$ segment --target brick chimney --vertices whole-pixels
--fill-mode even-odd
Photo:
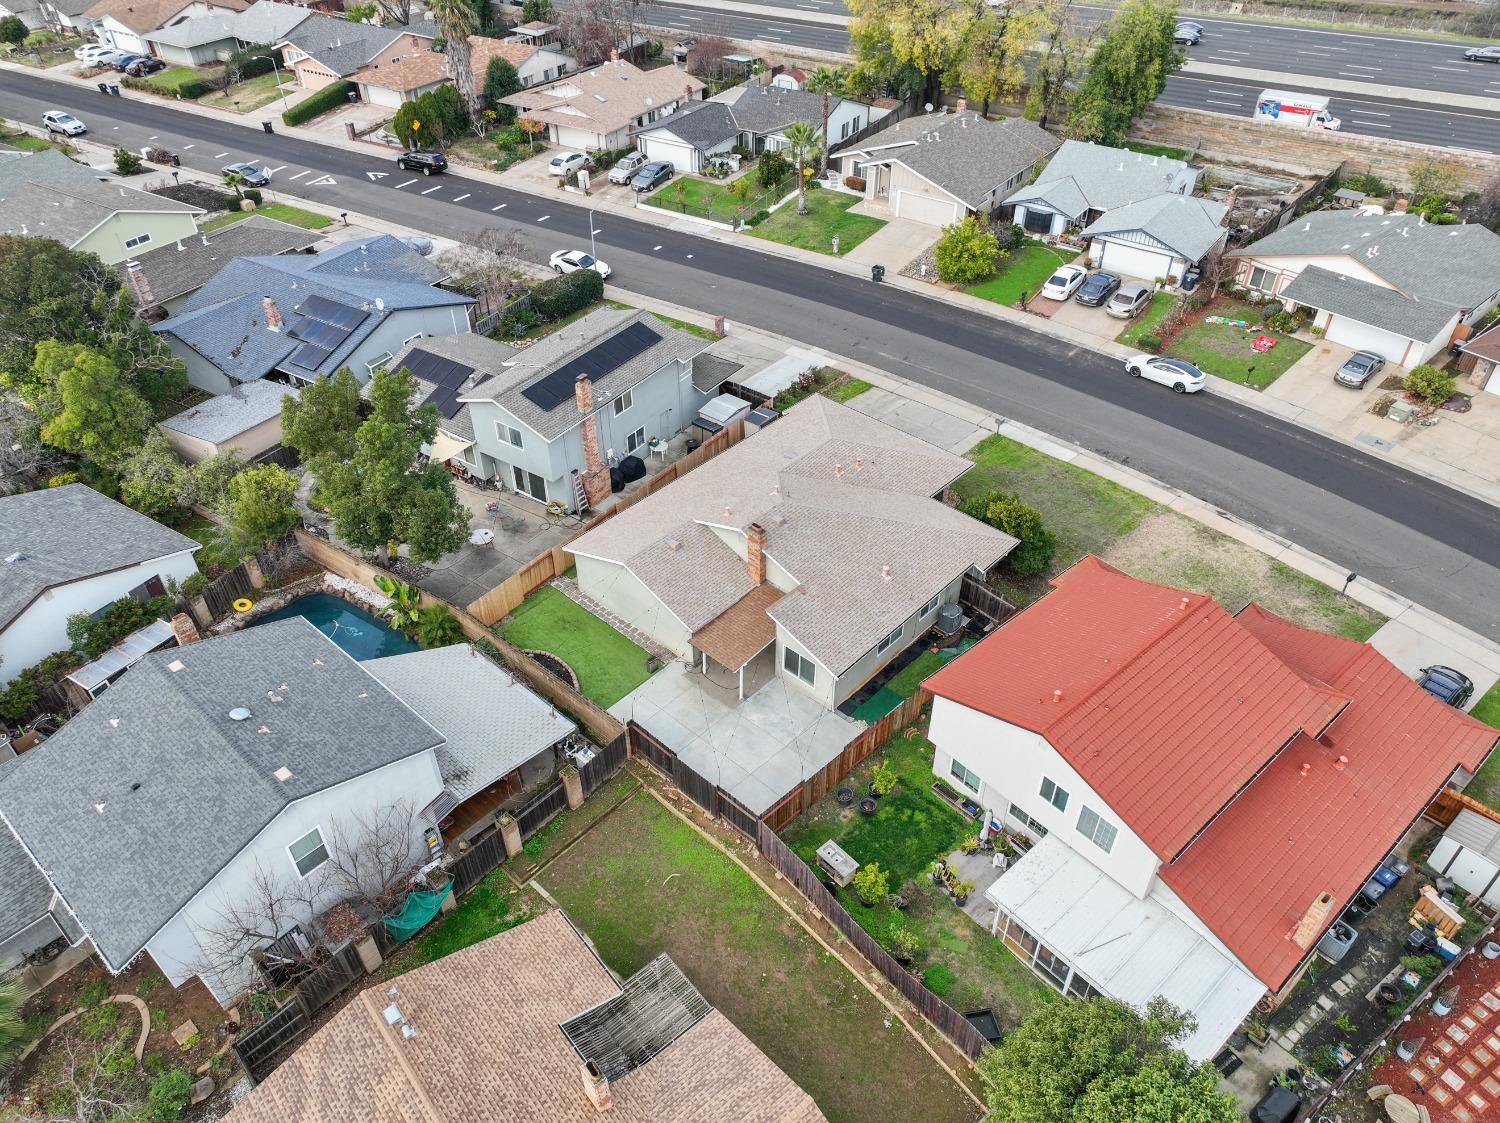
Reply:
[[[1319,894],[1309,907],[1289,937],[1303,950],[1310,949],[1327,926],[1334,902],[1333,894],[1326,891]]]
[[[1221,226],[1230,227],[1234,210],[1240,190],[1239,185],[1235,185],[1229,191],[1225,201],[1226,209],[1225,213],[1221,221]]]
[[[746,566],[749,577],[757,585],[764,584],[766,577],[766,567],[764,549],[767,535],[765,529],[758,523],[752,523],[747,529],[747,549]]]
[[[602,1114],[612,1108],[612,1095],[608,1079],[602,1074],[594,1061],[585,1061],[581,1066],[581,1072],[585,1094],[596,1110]]]
[[[575,382],[575,404],[584,418],[580,429],[580,433],[585,460],[585,469],[581,477],[586,497],[590,505],[596,508],[612,493],[609,468],[601,455],[597,421],[593,414],[592,382],[587,375],[579,375]]]
[[[262,296],[262,305],[265,322],[268,329],[275,332],[280,332],[283,325],[283,320],[276,301],[271,296]]]
[[[143,266],[139,261],[133,260],[126,264],[127,275],[132,288],[140,305],[144,309],[151,308],[156,304],[156,300]]]
[[[179,646],[185,646],[198,641],[201,637],[197,627],[193,620],[188,614],[179,612],[170,619],[176,641]]]
[[[955,114],[963,113],[967,110],[968,106],[967,98],[962,97],[956,98],[955,109]]]
[[[1409,205],[1409,199],[1404,197],[1396,199],[1392,209],[1394,213],[1407,213]]]

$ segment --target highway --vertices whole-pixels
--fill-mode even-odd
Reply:
[[[1118,363],[1086,349],[889,285],[875,285],[769,252],[598,211],[598,253],[614,270],[613,282],[633,291],[755,325],[873,366],[1030,425],[1152,475],[1242,519],[1294,542],[1500,641],[1500,521],[1491,505],[1213,393],[1184,397],[1123,375]],[[470,238],[477,225],[516,223],[527,233],[533,257],[588,243],[590,213],[567,196],[534,196],[457,173],[431,179],[400,174],[387,154],[348,151],[135,99],[110,98],[27,74],[0,70],[0,92],[9,116],[35,121],[46,108],[71,109],[91,126],[93,140],[135,148],[154,143],[180,153],[187,167],[214,172],[233,159],[254,159],[273,169],[275,191],[456,239]]]

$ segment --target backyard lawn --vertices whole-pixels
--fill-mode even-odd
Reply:
[[[935,652],[928,650],[923,652],[898,672],[885,684],[885,688],[906,698],[914,694],[922,681],[941,667],[945,661]]]
[[[921,1118],[932,1123],[971,1123],[979,1113],[975,1105],[841,962],[828,954],[737,864],[645,793],[638,794],[598,825],[538,876],[538,883],[565,908],[613,970],[626,977],[665,951],[701,992],[816,1101],[831,1123]]]
[[[832,238],[838,234],[840,257],[881,229],[886,224],[883,220],[864,215],[849,213],[850,208],[862,201],[861,197],[834,191],[817,189],[806,192],[808,215],[797,215],[795,202],[788,202],[759,225],[748,230],[752,235],[770,241],[827,254],[833,254]]]
[[[992,277],[968,287],[966,291],[975,296],[1006,306],[1013,306],[1019,303],[1023,291],[1033,297],[1059,265],[1071,262],[1080,255],[1076,250],[1051,248],[1039,242],[1028,240],[1025,244],[1011,251],[1001,260],[999,269]]]
[[[1158,334],[1161,323],[1165,320],[1177,298],[1170,293],[1158,292],[1153,295],[1150,306],[1135,320],[1116,336],[1116,341],[1127,346],[1137,346],[1141,336],[1149,334],[1154,335]]]
[[[1165,157],[1171,159],[1186,160],[1189,152],[1182,148],[1160,145],[1155,145],[1137,141],[1126,140],[1121,146],[1125,149],[1146,155]]]
[[[241,220],[253,214],[277,220],[309,230],[323,229],[333,224],[334,218],[283,203],[265,203],[249,211],[234,211],[215,216],[202,224],[202,230],[213,230]]]
[[[542,650],[556,655],[568,663],[578,677],[582,693],[604,709],[623,698],[649,677],[646,651],[554,588],[546,585],[532,593],[497,629],[500,635],[522,650]]]
[[[200,104],[229,109],[238,112],[250,112],[279,99],[280,93],[277,83],[277,75],[273,72],[250,78],[221,90],[207,94],[199,99]],[[297,92],[289,77],[285,84],[288,93]]]
[[[1500,811],[1500,751],[1493,754],[1481,767],[1464,791],[1468,795]],[[1500,682],[1489,689],[1471,709],[1471,716],[1500,730]]]
[[[202,544],[202,548],[194,555],[199,568],[207,575],[212,569],[227,570],[239,564],[242,556],[230,544],[221,525],[194,513],[185,521],[176,525],[174,529]]]
[[[1254,331],[1221,323],[1215,324],[1205,323],[1201,316],[1181,331],[1167,349],[1167,354],[1190,361],[1206,372],[1255,389],[1264,389],[1311,349],[1312,344],[1264,328]],[[1243,320],[1253,327],[1260,324],[1261,310],[1249,304],[1215,302],[1203,314]],[[1261,354],[1251,348],[1251,342],[1260,335],[1267,335],[1277,341],[1268,353]]]

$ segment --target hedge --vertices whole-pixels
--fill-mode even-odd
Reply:
[[[543,281],[531,291],[531,309],[541,320],[551,320],[563,317],[588,307],[603,298],[604,280],[598,273],[591,269],[579,270]]]
[[[157,83],[151,77],[139,78],[122,74],[118,79],[106,79],[112,81],[116,81],[127,88],[139,90],[165,97],[179,97],[185,100],[195,100],[207,94],[224,88],[225,82],[222,76],[213,76],[185,81],[174,87],[167,87]]]
[[[340,80],[320,89],[309,97],[286,110],[282,115],[283,122],[289,126],[300,125],[322,114],[348,102],[348,94],[357,90],[356,84],[346,80]]]

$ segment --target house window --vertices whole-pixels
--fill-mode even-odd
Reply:
[[[1107,853],[1111,852],[1117,833],[1117,829],[1102,819],[1096,812],[1085,806],[1080,813],[1077,830]]]
[[[1276,271],[1252,265],[1249,276],[1249,287],[1267,293],[1273,293],[1278,275]]]
[[[150,233],[142,233],[129,238],[125,239],[123,243],[124,248],[131,249],[149,243],[152,239]]]
[[[845,121],[841,128],[840,139],[844,139],[848,137],[852,121]]]
[[[1100,996],[1101,992],[1087,982],[1076,970],[1070,981],[1066,992],[1069,996],[1086,1000],[1096,996]]]
[[[977,795],[980,793],[982,779],[955,758],[950,765],[950,773],[958,782],[970,791]]]
[[[641,427],[627,435],[626,446],[627,452],[634,452],[645,444],[645,436],[644,427]]]
[[[522,433],[517,429],[499,421],[495,421],[495,425],[498,439],[517,448],[523,448]]]
[[[1025,810],[1015,803],[1010,803],[1009,808],[1009,816],[1028,830],[1032,832],[1039,838],[1048,834],[1047,828],[1028,814]]]
[[[904,633],[904,623],[882,640],[877,646],[876,650],[877,654],[882,654],[899,641]]]
[[[938,592],[925,603],[920,611],[920,616],[925,617],[935,610],[939,605],[942,599],[942,593]]]
[[[389,352],[385,352],[380,355],[374,357],[367,361],[364,365],[368,373],[373,377],[374,372],[379,369],[383,368],[395,357]]]
[[[1057,785],[1051,779],[1043,778],[1040,793],[1042,797],[1059,811],[1065,811],[1068,799],[1068,792]]]
[[[1038,940],[1013,918],[1003,917],[1004,925],[1000,930],[1003,934],[1003,942],[1026,964],[1030,964],[1039,944]]]
[[[1051,982],[1060,992],[1064,989],[1070,969],[1067,961],[1047,947],[1041,945],[1037,951],[1033,965],[1046,981]]]
[[[813,685],[815,681],[815,666],[812,661],[789,647],[785,647],[783,661],[784,669],[808,685]]]
[[[615,399],[612,404],[612,411],[613,415],[618,416],[633,406],[633,392],[628,390]]]
[[[288,850],[300,876],[305,878],[328,860],[329,855],[319,829],[315,828],[291,845]]]

